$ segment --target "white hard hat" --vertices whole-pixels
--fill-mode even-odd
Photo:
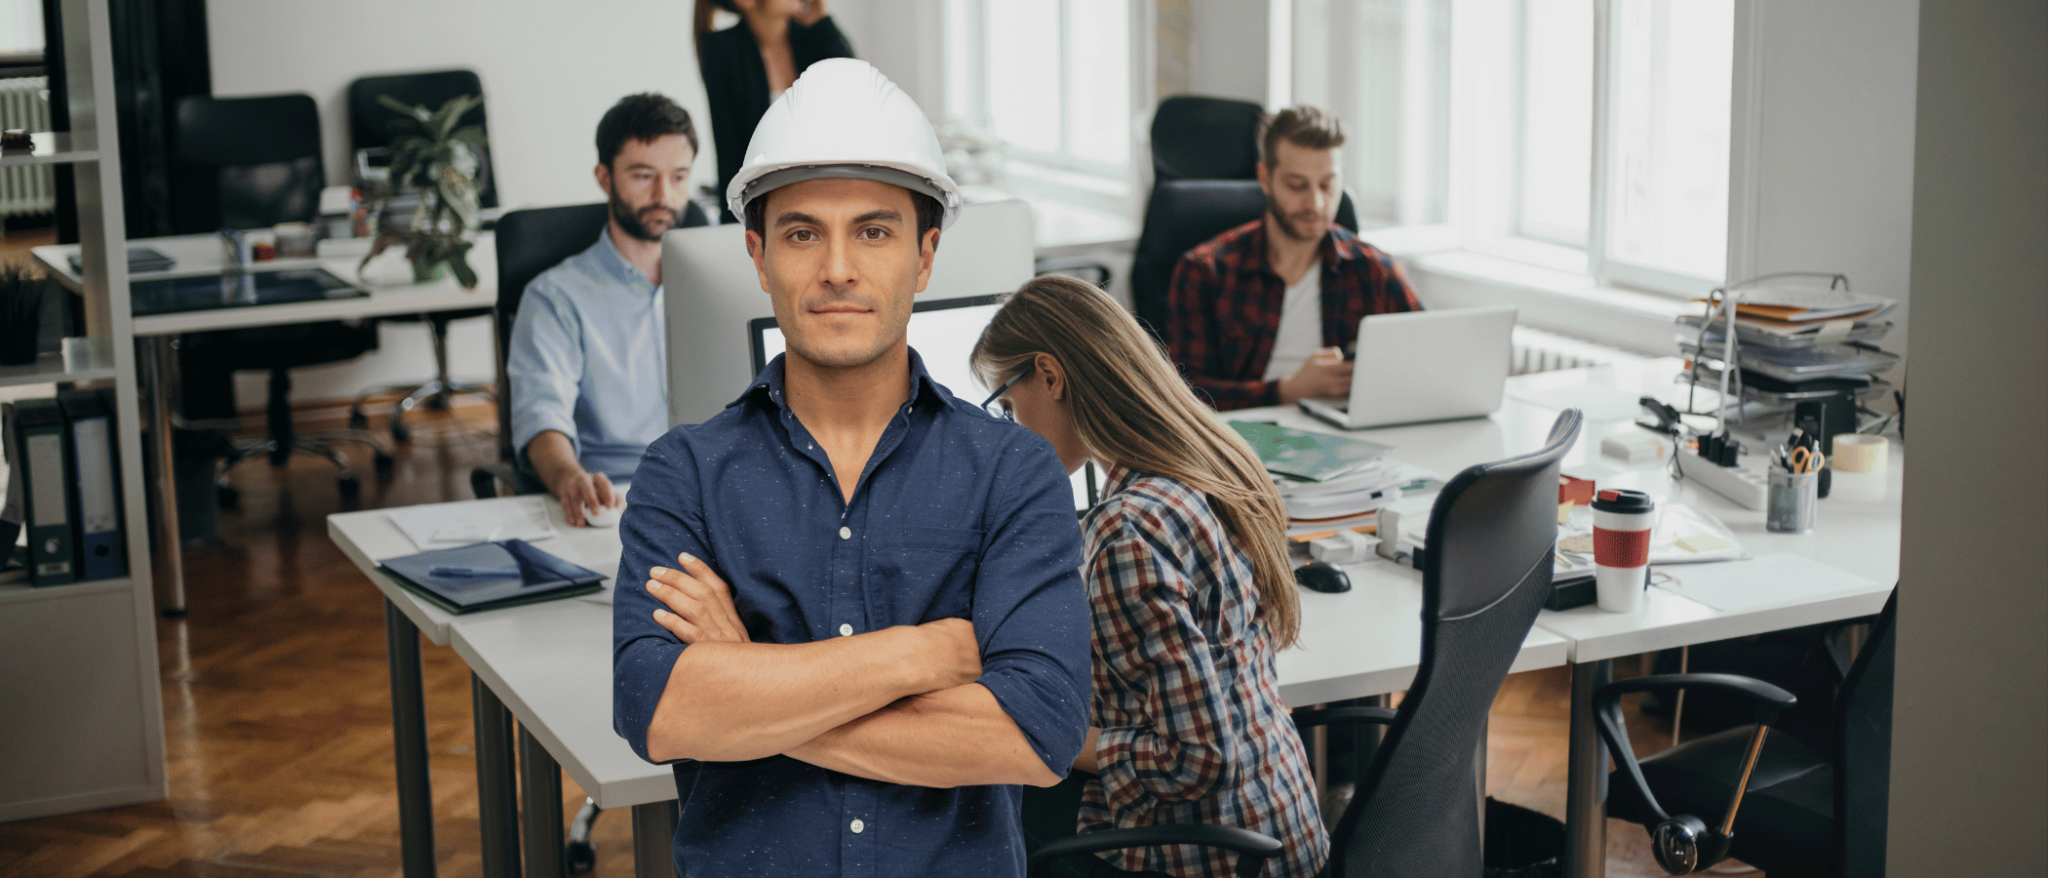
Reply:
[[[933,197],[942,206],[941,230],[956,218],[962,201],[958,186],[946,172],[942,151],[931,124],[913,100],[868,62],[839,57],[813,63],[768,109],[755,128],[741,167],[725,193],[732,214],[743,218],[746,204],[777,188],[810,179],[827,178],[873,179]]]

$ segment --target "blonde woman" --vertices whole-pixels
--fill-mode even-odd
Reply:
[[[974,347],[972,365],[987,386],[998,388],[988,405],[1048,439],[1070,473],[1090,459],[1107,468],[1103,500],[1084,518],[1084,567],[1092,620],[1093,704],[1091,728],[1075,767],[1083,771],[1078,831],[1162,825],[1215,824],[1248,828],[1277,838],[1285,851],[1267,863],[1266,876],[1314,876],[1326,862],[1329,850],[1301,743],[1278,693],[1274,655],[1293,644],[1299,628],[1297,595],[1285,549],[1283,504],[1253,451],[1196,397],[1137,321],[1097,288],[1070,278],[1047,276],[1031,280],[1008,298]],[[1211,848],[1168,846],[1109,853],[1091,874],[1228,875],[1230,855]]]

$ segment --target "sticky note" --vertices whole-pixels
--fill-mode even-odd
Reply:
[[[1686,551],[1695,553],[1712,551],[1728,547],[1732,545],[1728,540],[1711,534],[1699,534],[1680,539],[1675,542],[1676,546]]]

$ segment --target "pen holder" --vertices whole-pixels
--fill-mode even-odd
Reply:
[[[1781,533],[1803,533],[1811,531],[1815,526],[1820,472],[1792,473],[1774,465],[1768,472],[1766,512],[1767,531]]]

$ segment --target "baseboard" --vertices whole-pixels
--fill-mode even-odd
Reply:
[[[88,811],[127,805],[159,801],[167,798],[167,786],[162,782],[152,785],[141,785],[24,802],[0,803],[0,823]]]

